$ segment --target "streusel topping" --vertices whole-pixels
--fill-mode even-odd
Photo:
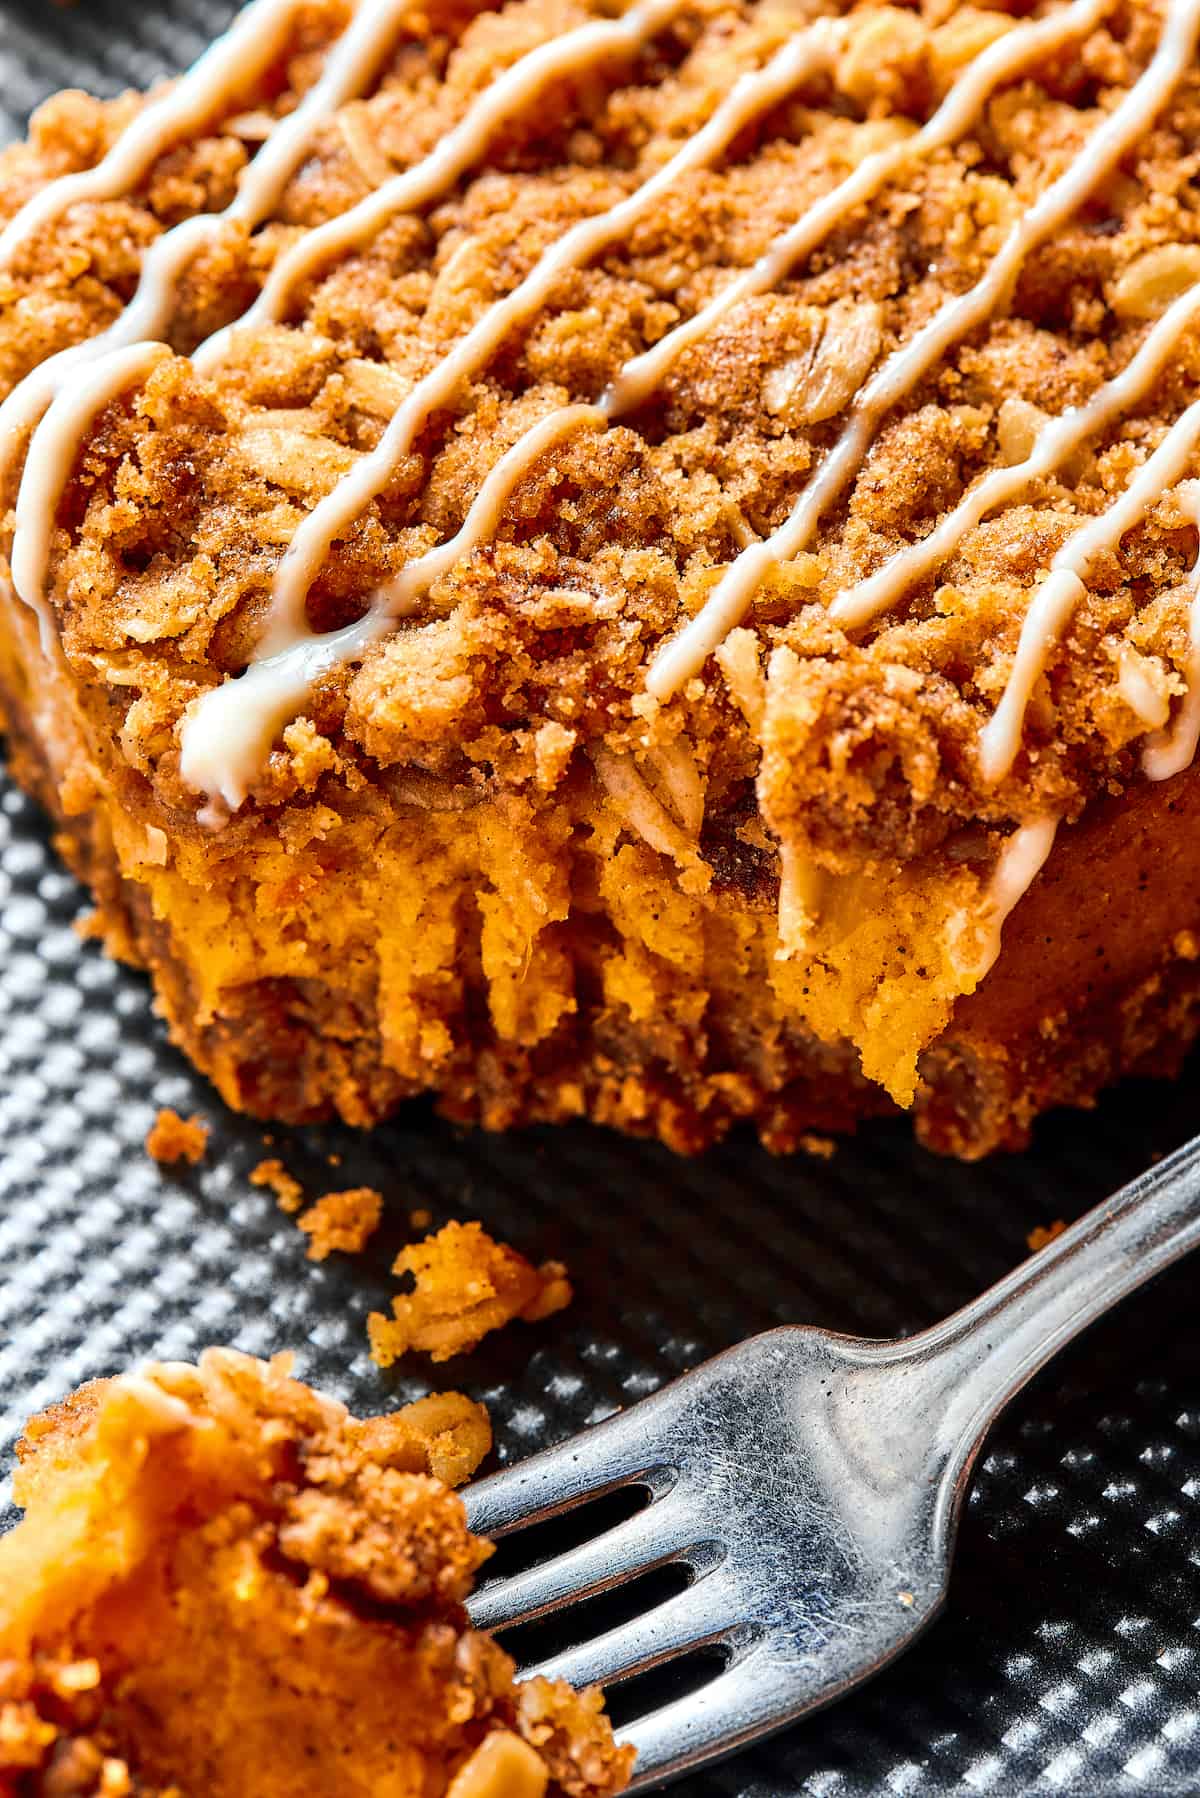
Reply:
[[[729,811],[756,777],[759,811],[790,856],[838,870],[869,856],[953,853],[974,821],[1040,833],[1104,787],[1183,766],[1195,743],[1192,501],[1200,232],[1192,188],[1200,110],[1196,0],[1159,7],[1075,0],[1026,18],[933,1],[921,9],[653,0],[617,18],[542,0],[480,14],[258,2],[244,18],[241,60],[215,60],[142,110],[63,97],[5,161],[1,341],[16,586],[56,627],[68,658],[105,672],[127,762],[172,806],[273,804],[325,777],[349,789],[395,766],[514,787],[563,779],[580,745],[648,839],[682,827],[702,861],[704,813]],[[700,800],[694,833],[643,782],[647,750]]]

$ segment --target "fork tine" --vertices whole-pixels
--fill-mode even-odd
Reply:
[[[618,1413],[561,1444],[534,1455],[463,1490],[471,1531],[494,1538],[547,1518],[625,1484],[648,1484],[653,1492],[665,1490],[671,1479],[650,1449],[645,1414],[641,1404]]]
[[[736,1592],[731,1582],[716,1570],[698,1578],[688,1589],[622,1625],[523,1672],[522,1677],[540,1676],[566,1680],[576,1686],[609,1685],[661,1664],[681,1654],[727,1639],[736,1629]]]
[[[637,1753],[629,1794],[640,1793],[712,1758],[773,1732],[791,1717],[833,1695],[814,1688],[807,1704],[797,1702],[796,1677],[761,1647],[737,1658],[697,1691],[647,1714],[620,1731],[621,1741],[633,1744]]]
[[[530,1569],[482,1585],[467,1602],[473,1626],[492,1630],[531,1620],[567,1604],[603,1592],[670,1559],[680,1546],[682,1521],[667,1496],[607,1531]]]

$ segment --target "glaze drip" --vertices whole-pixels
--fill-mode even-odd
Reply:
[[[1053,847],[1059,823],[1058,817],[1047,815],[1033,819],[1022,825],[1004,842],[986,890],[983,919],[986,934],[977,976],[981,980],[999,958],[1004,924],[1044,866]]]
[[[1190,766],[1200,745],[1200,549],[1199,545],[1190,573],[1191,601],[1189,612],[1189,647],[1185,673],[1188,687],[1173,726],[1155,731],[1146,741],[1142,761],[1143,770],[1149,779],[1158,781],[1170,778]],[[1200,530],[1200,482],[1186,481],[1177,490],[1177,497],[1187,516]]]
[[[1136,472],[1119,498],[1103,513],[1074,533],[1055,557],[1049,573],[1037,589],[1023,621],[1014,662],[1002,698],[980,737],[980,764],[986,780],[996,783],[1009,772],[1019,749],[1025,712],[1048,655],[1087,592],[1086,579],[1093,565],[1105,552],[1115,550],[1126,532],[1138,524],[1152,506],[1182,479],[1200,442],[1200,400],[1185,411],[1154,452]]]
[[[37,613],[43,649],[49,654],[56,643],[55,624],[42,594],[50,557],[52,520],[74,459],[79,433],[125,390],[142,384],[156,365],[171,353],[165,343],[138,344],[107,354],[75,382],[69,392],[59,392],[34,432],[27,454],[25,473],[18,496],[11,559],[12,582],[19,597]]]

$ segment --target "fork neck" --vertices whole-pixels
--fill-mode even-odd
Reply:
[[[885,1349],[886,1360],[906,1363],[919,1377],[915,1394],[928,1417],[939,1418],[941,1450],[968,1465],[980,1440],[1001,1408],[1057,1351],[1128,1294],[1200,1243],[1200,1136],[1111,1196],[977,1299],[939,1325]]]

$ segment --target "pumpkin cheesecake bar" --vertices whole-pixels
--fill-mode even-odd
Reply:
[[[1197,575],[1200,325],[1200,0],[1048,0],[1032,8],[723,0],[514,0],[503,7],[256,0],[186,77],[144,98],[57,97],[0,162],[0,472],[3,494],[0,681],[13,770],[55,817],[64,854],[92,888],[108,946],[148,967],[174,1036],[230,1103],[262,1117],[376,1120],[416,1092],[489,1127],[586,1117],[693,1151],[744,1119],[774,1148],[902,1106],[930,1145],[965,1156],[1020,1142],[1047,1105],[1086,1102],[1123,1071],[1174,1069],[1200,1019],[1200,579]]]

